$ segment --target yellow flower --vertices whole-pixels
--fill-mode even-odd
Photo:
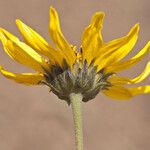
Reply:
[[[44,39],[36,32],[28,26],[21,21],[17,19],[16,23],[24,39],[24,42],[22,42],[15,36],[10,33],[4,29],[0,28],[0,39],[3,45],[5,52],[14,60],[35,70],[35,73],[26,73],[18,74],[10,72],[6,70],[1,66],[0,69],[1,74],[8,78],[20,83],[28,85],[42,85],[44,84],[49,86],[52,92],[54,92],[59,98],[64,99],[69,103],[68,99],[69,93],[82,93],[83,97],[83,101],[87,101],[95,97],[100,91],[106,95],[112,98],[117,99],[128,99],[136,95],[141,94],[150,93],[150,85],[141,86],[137,87],[130,87],[130,85],[136,84],[142,81],[147,78],[150,73],[150,61],[146,66],[145,70],[138,76],[132,79],[127,78],[118,76],[117,73],[134,65],[141,61],[144,56],[150,51],[150,42],[148,42],[144,48],[140,52],[130,59],[126,60],[122,60],[132,49],[137,41],[139,29],[139,24],[134,25],[129,33],[125,36],[121,38],[111,41],[107,43],[103,42],[101,33],[104,16],[104,12],[98,12],[93,15],[90,25],[87,27],[85,29],[82,36],[82,41],[81,50],[77,51],[75,47],[68,43],[61,31],[60,26],[58,15],[54,8],[52,6],[50,9],[50,21],[49,28],[50,36],[55,45],[55,49]]]

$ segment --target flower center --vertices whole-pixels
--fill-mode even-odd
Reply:
[[[46,85],[48,85],[51,89],[52,92],[56,94],[59,98],[65,100],[70,104],[69,97],[70,94],[73,93],[81,93],[83,96],[83,100],[84,102],[88,101],[92,99],[102,90],[106,89],[111,85],[107,80],[110,75],[112,75],[112,73],[106,74],[101,70],[100,72],[97,72],[95,67],[91,65],[89,67],[86,62],[82,65],[81,65],[78,63],[75,64],[71,70],[65,63],[63,70],[58,66],[54,66],[51,71],[51,73],[47,73],[45,76],[46,80]]]

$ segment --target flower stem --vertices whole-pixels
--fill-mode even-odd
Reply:
[[[70,99],[72,107],[72,110],[74,122],[75,136],[75,138],[76,150],[83,150],[83,136],[82,125],[82,121],[81,106],[82,98],[83,98],[82,94],[78,93],[79,94],[71,93],[70,95]]]

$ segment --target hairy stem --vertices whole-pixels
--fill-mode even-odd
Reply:
[[[71,103],[73,116],[74,122],[75,136],[76,150],[83,150],[83,136],[82,125],[82,121],[81,106],[82,98],[83,98],[82,94],[78,93],[79,94],[71,93],[70,95],[70,99]]]

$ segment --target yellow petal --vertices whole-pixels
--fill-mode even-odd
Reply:
[[[131,83],[133,82],[129,79],[124,77],[116,76],[118,75],[113,75],[108,78],[108,82],[109,82],[113,85],[122,85]]]
[[[109,82],[113,85],[118,85],[131,84],[135,84],[140,82],[144,80],[149,76],[150,72],[150,62],[148,62],[143,72],[138,76],[132,79],[129,79],[124,77],[120,77],[116,75],[113,75],[108,78],[108,82]]]
[[[102,92],[107,96],[113,98],[111,99],[120,100],[126,100],[132,97],[132,95],[129,90],[121,86],[112,86],[111,88],[110,86],[108,90],[103,90]]]
[[[146,86],[135,87],[129,88],[128,89],[133,96],[135,96],[141,94],[145,94],[150,93],[150,85],[146,85]]]
[[[64,54],[65,58],[65,59],[70,66],[71,68],[74,63],[76,58],[76,57],[73,50],[72,49],[70,45],[66,40],[63,35],[61,31],[60,26],[58,15],[54,8],[52,6],[50,9],[50,22],[49,27],[50,35],[57,49],[61,51]]]
[[[4,38],[0,40],[5,40],[6,43],[6,40],[4,39],[11,39],[13,41],[19,41],[19,39],[15,36],[9,32],[2,28],[0,28],[0,35]]]
[[[47,43],[46,40],[41,37],[38,33],[22,22],[18,19],[17,18],[16,23],[17,25],[24,38],[26,43],[29,45],[35,50],[39,53],[49,58],[52,64],[59,64],[61,67],[63,62],[64,56],[61,51],[56,51],[56,50],[52,48],[52,46]]]
[[[128,60],[118,62],[112,65],[111,64],[107,67],[105,68],[105,72],[114,72],[121,71],[125,69],[127,69],[132,66],[136,64],[141,61],[144,56],[149,52],[150,52],[150,42],[148,42],[142,50],[137,54],[135,56]]]
[[[48,69],[49,69],[49,68],[48,64],[47,64],[45,59],[43,58],[31,48],[27,45],[25,43],[21,42],[20,41],[13,38],[12,37],[13,35],[10,36],[5,33],[1,30],[0,31],[0,40],[1,40],[4,47],[5,52],[13,59],[20,63],[32,68],[35,70],[42,72],[44,72],[44,69],[42,68]]]
[[[92,60],[97,55],[95,55],[102,45],[103,42],[102,39],[101,31],[104,17],[104,13],[102,12],[98,12],[93,15],[92,20],[89,26],[85,28],[85,29],[82,36],[82,44],[83,58],[83,62],[86,59],[88,63],[89,64],[90,64]]]
[[[137,40],[138,36],[139,29],[139,25],[137,23],[130,31],[127,36],[124,37],[116,40],[112,41],[105,45],[99,50],[101,55],[97,55],[97,58],[95,62],[95,65],[98,65],[98,71],[102,69],[104,67],[110,66],[110,64],[113,64],[119,61],[123,58],[131,51],[135,44]]]
[[[41,37],[38,33],[22,22],[21,20],[17,19],[16,22],[17,25],[24,38],[26,43],[32,47],[32,48],[36,50],[40,53],[46,56],[49,56],[50,50],[50,45],[47,43],[45,39]]]
[[[41,82],[42,80],[43,82],[44,78],[43,74],[37,73],[36,74],[28,73],[17,74],[10,72],[7,71],[0,66],[0,70],[1,74],[5,76],[7,78],[14,80],[15,82],[27,85],[39,85]]]
[[[133,83],[138,83],[146,79],[150,74],[150,61],[149,61],[146,66],[144,70],[140,75],[130,81]]]

